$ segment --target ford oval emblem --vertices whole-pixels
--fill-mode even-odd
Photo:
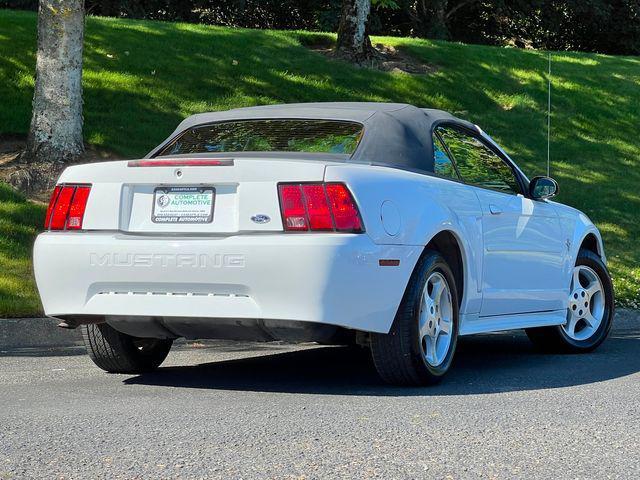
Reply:
[[[269,216],[265,214],[259,214],[252,216],[251,219],[254,223],[261,224],[265,224],[269,222],[271,220]]]

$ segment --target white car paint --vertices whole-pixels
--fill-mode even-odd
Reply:
[[[345,234],[305,234],[287,235],[255,234],[207,238],[178,236],[173,238],[132,235],[115,232],[98,232],[81,234],[49,232],[40,236],[35,244],[36,277],[47,315],[95,315],[293,320],[331,324],[369,331],[386,332],[404,291],[404,283],[421,252],[418,246],[375,245],[367,235]],[[402,258],[400,268],[378,267],[378,258]]]
[[[47,316],[176,317],[214,322],[221,319],[272,319],[326,324],[372,332],[388,332],[416,262],[429,241],[442,230],[452,233],[460,245],[464,273],[460,335],[565,323],[572,269],[581,243],[589,233],[596,237],[600,254],[605,259],[599,231],[583,213],[560,204],[500,193],[433,176],[381,166],[284,159],[238,158],[233,166],[129,168],[123,161],[69,167],[61,176],[59,183],[92,183],[82,232],[45,232],[37,237],[34,249],[35,277]],[[284,233],[276,185],[280,182],[337,181],[347,184],[360,209],[366,232],[361,234],[325,233]],[[153,190],[156,185],[204,185],[216,187],[216,202],[213,223],[197,225],[169,225],[150,222]],[[379,266],[380,259],[400,259],[399,266]],[[272,221],[259,224],[250,219],[257,214],[269,216]]]

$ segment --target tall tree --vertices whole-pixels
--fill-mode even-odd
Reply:
[[[336,51],[336,55],[352,62],[360,64],[365,63],[373,57],[374,51],[369,38],[367,30],[368,21],[371,8],[371,0],[343,0],[342,7],[341,17],[338,29]]]
[[[479,0],[418,0],[408,2],[408,7],[413,26],[413,33],[418,36],[423,37],[439,39],[450,39],[449,23],[455,19],[456,15],[463,11],[468,7],[479,2]],[[492,3],[501,3],[499,0]],[[492,2],[485,2],[489,4]]]
[[[83,122],[82,109],[82,65],[84,22],[84,0],[40,0],[38,18],[38,37],[35,86],[32,117],[26,150],[23,159],[31,163],[66,163],[80,155],[84,150],[82,131]]]

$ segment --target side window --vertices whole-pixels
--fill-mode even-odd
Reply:
[[[439,138],[434,134],[433,138],[434,152],[434,172],[439,175],[459,180],[459,177],[451,160],[447,154],[444,146]]]
[[[514,194],[521,193],[521,189],[511,168],[496,154],[477,139],[456,129],[445,127],[438,127],[437,131],[453,155],[458,171],[465,182],[481,187]]]

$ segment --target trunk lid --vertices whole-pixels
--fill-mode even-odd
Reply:
[[[62,175],[58,183],[92,183],[83,224],[83,230],[115,230],[135,234],[204,234],[229,235],[247,232],[274,232],[283,230],[277,187],[278,182],[296,182],[323,181],[327,162],[314,160],[245,158],[238,158],[210,166],[194,165],[130,166],[127,161],[98,163],[69,167]],[[208,203],[212,203],[211,218],[205,218]],[[172,212],[163,211],[164,204],[171,205]]]

